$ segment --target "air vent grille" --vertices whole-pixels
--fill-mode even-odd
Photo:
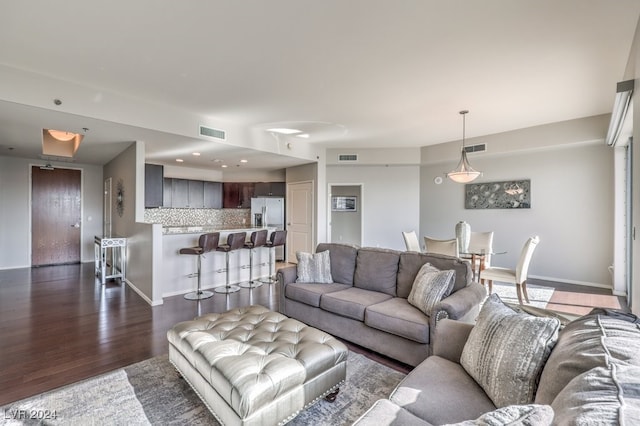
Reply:
[[[486,151],[486,144],[482,143],[484,144],[480,144],[465,146],[465,148],[464,148],[466,153],[473,153],[482,152]]]
[[[213,138],[224,140],[226,140],[226,132],[222,130],[217,129],[208,127],[206,126],[200,125],[200,135]]]
[[[339,154],[338,157],[338,161],[343,162],[354,162],[358,161],[358,155],[356,154]]]

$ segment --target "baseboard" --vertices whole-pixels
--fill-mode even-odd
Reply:
[[[584,286],[589,287],[593,287],[613,290],[611,285],[607,284],[589,282],[583,281],[562,279],[560,278],[542,276],[534,275],[528,275],[529,278],[537,279],[546,281],[557,282],[568,284]]]
[[[162,305],[164,300],[160,299],[159,301],[153,301],[150,299],[139,289],[127,279],[125,279],[125,283],[151,306],[155,306]]]

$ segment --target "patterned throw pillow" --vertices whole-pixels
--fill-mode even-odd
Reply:
[[[484,414],[475,420],[471,420],[458,423],[445,425],[446,426],[502,426],[506,425],[535,426],[551,425],[554,418],[554,410],[548,405],[542,405],[531,404],[527,405],[513,405],[501,408],[495,410]]]
[[[504,304],[496,294],[492,294],[483,305],[476,324],[472,330],[462,352],[460,363],[467,372],[484,390],[489,397],[498,408],[511,405],[533,404],[540,375],[552,349],[557,342],[560,322],[557,318],[532,316],[528,314],[519,313]]]
[[[304,252],[297,252],[296,255],[298,263],[297,266],[297,278],[296,282],[305,283],[332,283],[333,281],[331,273],[330,258],[330,251],[323,251],[323,252],[312,254]]]
[[[419,309],[429,317],[433,309],[441,300],[450,294],[454,284],[455,278],[455,270],[446,270],[442,271],[436,268],[429,263],[425,263],[418,272],[414,280],[411,291],[407,299],[407,302]]]

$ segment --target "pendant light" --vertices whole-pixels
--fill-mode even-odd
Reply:
[[[455,169],[447,174],[447,177],[457,183],[467,183],[472,181],[479,177],[482,173],[472,168],[468,161],[465,149],[465,115],[470,111],[466,110],[459,111],[463,118],[463,133],[461,155],[460,161]]]

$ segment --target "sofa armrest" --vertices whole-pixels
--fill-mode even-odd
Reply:
[[[285,299],[286,287],[287,285],[295,282],[297,278],[297,265],[291,265],[278,269],[276,276],[277,281],[276,285],[280,285],[279,300],[279,306],[278,311],[286,316],[285,307]]]
[[[466,287],[459,290],[440,301],[432,310],[431,321],[434,328],[440,320],[447,318],[457,320],[467,317],[470,312],[479,312],[479,305],[486,296],[486,289],[477,282],[473,282]]]
[[[439,356],[455,363],[459,363],[464,346],[474,325],[469,323],[447,319],[444,319],[439,322],[433,338],[433,355]]]
[[[476,282],[472,282],[470,285],[457,291],[441,301],[436,305],[432,311],[430,319],[430,329],[431,339],[434,339],[434,333],[440,321],[444,319],[463,320],[461,321],[473,322],[479,312],[479,306],[482,301],[487,295],[484,286]]]

